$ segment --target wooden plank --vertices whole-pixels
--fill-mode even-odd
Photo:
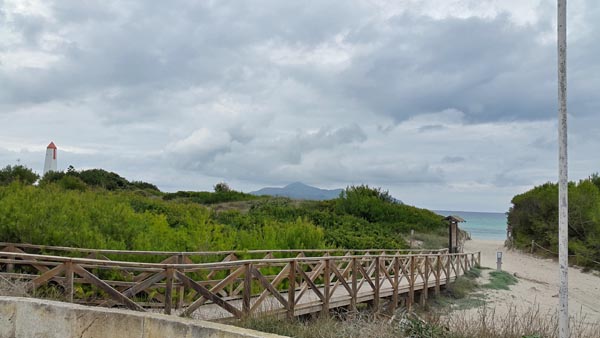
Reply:
[[[184,298],[185,289],[182,283],[181,285],[177,287],[177,296],[176,309],[180,309],[183,308]],[[177,263],[179,264],[183,264],[185,260],[185,257],[181,254],[177,256]],[[178,269],[178,271],[182,271],[182,269]]]
[[[311,281],[317,277],[321,272],[323,268],[323,264],[321,262],[315,269],[311,271],[309,276]],[[310,285],[305,281],[304,285],[301,284],[300,290],[299,291],[296,297],[296,303],[310,287]],[[301,269],[301,268],[300,264],[296,264],[296,269]]]
[[[390,312],[393,313],[393,312],[398,306],[399,284],[400,265],[399,258],[397,257],[393,259],[394,279],[392,284],[393,290],[392,300]]]
[[[328,259],[324,259],[323,277],[323,281],[324,285],[323,290],[324,295],[322,311],[321,312],[322,315],[327,316],[329,313],[329,302],[331,295],[330,291],[331,283],[330,279],[331,275],[330,271],[331,269],[331,261]]]
[[[380,264],[382,264],[381,268],[380,269],[380,275],[381,275],[385,278],[381,278],[380,283],[382,286],[386,279],[389,281],[390,285],[393,285],[393,280],[388,270],[389,268],[385,266],[385,264],[386,260],[384,258],[382,262],[380,259]],[[390,268],[392,269],[394,268],[393,263],[393,258],[392,261],[390,265]]]
[[[228,254],[222,261],[222,262],[226,262],[233,261],[237,260],[237,257],[235,255],[231,254]],[[218,271],[219,270],[214,270],[210,272],[207,277],[209,279],[213,278],[214,276]]]
[[[343,261],[337,265],[332,262],[332,266],[335,266],[338,271],[339,272],[340,272],[343,278],[346,278],[351,268],[351,264],[347,264],[345,268],[341,272],[340,270],[343,265],[349,262]],[[334,294],[337,289],[341,284],[339,277],[338,279],[331,288],[331,293]],[[333,279],[334,275],[332,273],[331,277],[333,281]]]
[[[65,275],[66,279],[64,283],[65,293],[66,299],[67,301],[72,303],[73,301],[74,289],[73,280],[74,274],[73,269],[72,262],[66,262],[64,263],[65,267]]]
[[[26,254],[26,252],[14,246],[7,246],[7,247],[2,250],[2,251],[15,253],[19,253]],[[32,266],[36,269],[42,273],[49,271],[50,269],[44,265],[34,264],[29,264]],[[7,270],[11,269],[11,266],[7,266]],[[34,259],[32,259],[32,261],[37,261]],[[12,268],[14,268],[14,264],[13,266]]]
[[[375,290],[375,285],[372,280],[370,276],[371,275],[367,273],[362,265],[363,264],[358,264],[358,269],[361,274],[362,274],[363,278],[362,277],[362,282],[366,282],[365,281],[370,285],[373,290]]]
[[[252,282],[251,265],[249,264],[245,264],[244,267],[244,272],[245,276],[243,286],[244,284],[243,293],[243,313],[246,317],[250,314],[251,306],[250,308],[251,296],[251,292]]]
[[[436,257],[436,263],[435,272],[436,270],[435,277],[435,294],[437,297],[440,293],[440,288],[441,264],[441,256],[439,253]]]
[[[352,284],[351,303],[350,305],[351,311],[356,312],[357,310],[356,303],[357,305],[357,296],[358,292],[357,283],[357,278],[358,272],[357,265],[358,263],[356,258],[352,258]]]
[[[228,285],[236,280],[240,276],[244,273],[244,266],[241,266],[224,279],[222,280],[212,288],[209,291],[215,293],[223,289]],[[184,313],[186,316],[190,316],[196,309],[205,303],[208,299],[202,296],[188,306]],[[196,282],[200,285],[200,283]]]
[[[412,311],[412,307],[414,303],[415,285],[415,260],[414,256],[410,256],[410,264],[409,285],[409,290],[408,303],[407,307],[409,312]]]
[[[171,314],[172,302],[173,281],[174,273],[174,269],[172,268],[167,268],[166,271],[166,282],[165,295],[164,308],[165,314]]]
[[[369,278],[367,281],[366,278],[361,279],[360,284],[359,282],[358,289],[360,290],[365,282],[369,282],[373,290],[374,286],[370,278],[370,275],[374,269],[375,264],[375,260],[371,261],[368,259],[372,259],[372,255],[371,257],[370,254],[367,260],[361,259],[361,264],[359,264],[359,269],[363,275],[364,277],[368,276]],[[366,271],[362,265],[362,262],[371,262]]]
[[[72,266],[75,273],[85,279],[92,284],[98,287],[104,291],[114,299],[121,303],[130,309],[138,311],[145,311],[143,308],[113,288],[105,282],[89,272],[77,264],[73,264]]]
[[[289,283],[288,294],[288,302],[287,315],[288,319],[294,318],[295,312],[295,298],[296,276],[296,261],[290,261],[289,266],[288,279]]]
[[[282,281],[286,278],[289,273],[289,270],[290,266],[288,263],[273,280],[270,284],[274,286],[272,287],[277,287],[281,281]],[[256,307],[269,295],[269,290],[264,290],[256,300],[254,304],[251,309],[252,313]]]
[[[424,306],[425,302],[428,298],[429,277],[430,269],[429,259],[428,256],[425,256],[425,261],[424,274],[425,278],[423,280],[422,278],[423,284],[423,286],[421,294],[422,295],[421,300],[421,305]]]
[[[296,265],[296,269],[297,271],[300,275],[303,280],[308,284],[310,289],[319,297],[322,302],[324,302],[324,296],[308,275],[301,269],[299,265]],[[301,295],[299,295],[295,302],[297,305]]]
[[[134,277],[133,280],[134,282],[138,282],[145,279],[153,273],[148,272],[144,272]],[[172,256],[160,262],[160,264],[168,264],[175,263],[177,258],[176,256]]]
[[[288,305],[287,301],[273,286],[260,272],[259,270],[253,267],[252,268],[252,273],[263,287],[267,289],[284,307],[286,309]],[[255,301],[255,306],[253,307],[257,306]]]
[[[142,281],[135,284],[129,288],[122,292],[124,296],[130,298],[143,291],[166,278],[166,271],[162,271],[153,275]]]
[[[31,285],[34,289],[44,284],[50,280],[54,277],[61,273],[65,270],[65,265],[64,263],[60,265],[59,265],[52,269],[44,273],[31,281]]]
[[[380,270],[381,266],[380,261],[380,257],[375,257],[375,269],[374,273],[375,285],[374,294],[373,305],[375,314],[379,313],[380,308],[379,303],[380,305],[380,299],[379,299],[381,283],[380,285]]]
[[[350,287],[345,279],[345,277],[338,269],[335,265],[332,265],[331,268],[332,271],[335,276],[337,276],[338,280],[344,287],[347,291],[350,296],[354,295],[353,294],[351,287]]]
[[[448,284],[450,276],[451,257],[452,256],[447,255],[445,256],[446,260],[446,265],[445,263],[446,269],[445,273],[446,277],[446,284]]]
[[[179,271],[175,271],[175,277],[183,283],[187,287],[195,290],[197,293],[210,300],[233,315],[238,318],[242,318],[243,314],[240,310],[236,308],[221,298],[217,295],[211,292],[203,286],[197,283],[183,273]],[[181,316],[190,316],[189,315],[186,310]]]

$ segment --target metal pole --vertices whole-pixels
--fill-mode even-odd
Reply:
[[[557,25],[558,47],[558,101],[559,107],[558,111],[559,147],[559,267],[560,282],[559,295],[559,338],[569,338],[568,286],[568,168],[567,145],[567,76],[566,53],[567,48],[566,39],[566,0],[557,0]]]

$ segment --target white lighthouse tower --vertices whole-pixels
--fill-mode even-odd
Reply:
[[[43,174],[45,175],[47,172],[52,171],[57,171],[57,148],[56,146],[52,141],[47,147],[45,159],[44,169]]]

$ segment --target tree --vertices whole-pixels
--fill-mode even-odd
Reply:
[[[219,182],[213,187],[215,192],[218,193],[223,193],[232,191],[228,184],[224,182]]]
[[[24,184],[29,185],[33,184],[39,179],[39,175],[28,168],[22,165],[18,165],[12,166],[8,165],[0,171],[0,185],[8,185],[14,181],[18,181]]]

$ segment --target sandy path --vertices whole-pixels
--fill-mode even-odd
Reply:
[[[543,313],[555,313],[558,305],[558,263],[554,260],[537,258],[527,254],[504,248],[503,241],[472,240],[466,242],[465,251],[481,251],[481,264],[485,267],[496,268],[496,251],[503,251],[503,269],[512,274],[516,273],[519,280],[518,284],[511,286],[511,291],[497,290],[485,290],[489,306],[494,307],[499,314],[506,313],[512,305],[523,311],[530,310],[532,305],[537,304]],[[600,277],[591,273],[584,273],[576,268],[569,268],[569,310],[571,315],[584,316],[585,322],[600,323]]]

